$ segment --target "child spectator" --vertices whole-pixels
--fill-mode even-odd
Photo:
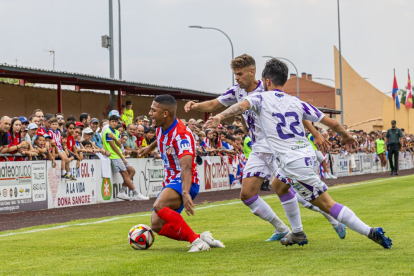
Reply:
[[[112,115],[109,119],[109,126],[104,132],[102,136],[103,140],[103,145],[105,149],[111,153],[110,159],[114,174],[120,172],[123,182],[122,187],[117,196],[117,198],[125,200],[148,200],[149,198],[142,195],[136,190],[134,185],[132,179],[135,174],[135,170],[127,161],[121,151],[121,147],[120,136],[119,132],[115,128],[118,123],[118,116]],[[128,187],[133,191],[133,196],[131,199],[126,193]]]
[[[50,128],[50,133],[53,140],[56,146],[57,154],[60,159],[62,163],[62,177],[63,179],[72,180],[77,180],[74,176],[70,174],[70,163],[71,159],[68,156],[62,145],[61,137],[61,133],[58,130],[58,126],[59,126],[58,122],[56,118],[53,118],[49,120],[51,129]],[[46,126],[46,121],[45,124]]]
[[[131,150],[127,149],[125,149],[125,146],[124,146],[128,139],[128,135],[125,133],[121,135],[121,148],[123,155],[124,153],[125,158],[129,158],[132,152]]]
[[[56,163],[54,157],[52,153],[52,149],[50,143],[51,142],[46,142],[46,140],[44,136],[36,136],[34,146],[33,145],[34,150],[38,152],[38,158],[44,160],[48,160],[52,161],[52,165],[54,169],[56,167]]]
[[[133,123],[134,113],[132,109],[132,101],[126,101],[125,111],[123,112],[122,117],[122,122],[127,126]]]

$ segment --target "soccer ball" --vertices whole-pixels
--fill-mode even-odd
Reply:
[[[136,250],[145,250],[151,247],[154,241],[154,234],[152,230],[149,226],[143,224],[140,224],[133,226],[130,230],[128,234],[128,239],[130,246]]]

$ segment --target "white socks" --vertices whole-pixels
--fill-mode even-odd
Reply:
[[[367,236],[369,234],[371,227],[367,225],[358,218],[353,211],[346,207],[338,203],[334,203],[336,204],[331,208],[330,213],[330,214],[340,222],[344,224],[349,228],[360,234]]]
[[[296,196],[299,203],[304,207],[310,210],[321,213],[330,223],[333,227],[337,227],[339,224],[339,222],[331,216],[318,208],[319,207],[315,206],[308,202],[304,199],[297,193],[296,192]]]
[[[275,227],[276,233],[282,233],[288,231],[289,229],[279,218],[274,212],[271,208],[262,198],[257,195],[256,195],[242,202],[250,208],[252,213],[258,216],[264,220],[269,222],[270,223]]]
[[[303,228],[301,220],[299,207],[297,198],[294,193],[290,190],[288,191],[290,192],[279,197],[281,201],[283,207],[292,229],[292,232],[295,233],[302,232]]]

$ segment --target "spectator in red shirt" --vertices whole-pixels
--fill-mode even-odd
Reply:
[[[50,132],[50,120],[55,117],[51,114],[49,113],[44,116],[44,125],[43,127],[39,127],[38,132],[37,130],[37,135],[44,136],[42,135],[49,134],[50,136],[49,130]],[[39,123],[40,121],[40,116],[39,118]]]
[[[136,131],[136,135],[137,139],[136,142],[138,150],[140,147],[141,149],[142,143],[143,145],[144,135],[144,127],[142,125],[138,125]]]
[[[75,124],[73,121],[69,121],[66,125],[67,133],[66,143],[68,152],[69,153],[69,157],[74,156],[74,157],[77,161],[77,167],[79,167],[80,163],[84,158],[82,152],[78,152],[78,148],[77,147],[76,142],[73,135],[75,130]]]

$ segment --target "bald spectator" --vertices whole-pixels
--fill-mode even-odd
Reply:
[[[135,137],[136,129],[137,128],[134,124],[130,123],[127,127],[126,132],[126,140],[124,144],[123,145],[125,149],[125,150],[129,151],[132,153],[133,157],[137,157],[138,152],[137,143],[136,144],[137,138]]]
[[[140,125],[138,125],[136,131],[136,135],[137,139],[136,141],[137,149],[139,149],[143,147],[146,147],[147,145],[144,135],[144,126]]]

